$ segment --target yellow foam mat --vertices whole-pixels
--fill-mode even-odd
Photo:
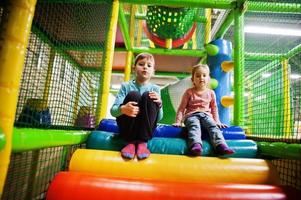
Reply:
[[[237,183],[260,184],[278,184],[279,178],[275,168],[268,161],[260,159],[223,158],[209,157],[189,157],[187,156],[152,154],[148,159],[140,161],[136,159],[128,161],[123,159],[118,151],[110,151],[83,149],[78,149],[74,153],[70,162],[69,171],[76,171],[100,174],[107,177],[130,178],[141,180],[145,179],[154,180],[179,181],[188,182],[221,183]]]

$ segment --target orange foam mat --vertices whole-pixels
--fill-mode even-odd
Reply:
[[[97,175],[79,172],[61,172],[56,175],[49,188],[47,194],[47,200],[81,200],[85,199],[92,200],[100,199],[113,200],[125,200],[129,199],[146,200],[169,200],[173,199],[180,200],[196,200],[194,199],[211,200],[216,199],[225,200],[229,199],[234,200],[271,200],[296,199],[300,194],[293,190],[288,191],[287,189],[279,186],[252,184],[212,184],[190,183],[163,181],[138,180],[111,178],[107,178]]]

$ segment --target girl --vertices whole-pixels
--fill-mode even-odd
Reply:
[[[227,146],[223,136],[219,128],[223,128],[227,125],[222,124],[219,119],[217,106],[216,105],[216,99],[214,91],[207,88],[210,80],[209,72],[210,73],[209,67],[206,65],[200,64],[193,67],[191,80],[192,80],[194,86],[186,90],[183,96],[176,115],[176,120],[174,124],[176,126],[181,126],[182,119],[184,119],[184,123],[188,130],[188,144],[190,152],[193,156],[201,155],[202,151],[201,128],[202,127],[208,131],[210,138],[212,144],[217,154],[221,155],[234,153],[234,151]]]
[[[120,136],[128,143],[121,151],[122,158],[133,159],[136,153],[138,159],[144,159],[150,156],[150,152],[147,147],[147,141],[151,139],[157,123],[163,116],[162,102],[160,95],[160,87],[149,82],[154,72],[154,67],[155,63],[154,58],[151,54],[146,53],[142,53],[136,56],[134,63],[133,71],[135,75],[135,79],[122,84],[111,110],[111,115],[115,117],[120,131]]]

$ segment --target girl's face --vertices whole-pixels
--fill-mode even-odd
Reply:
[[[206,88],[208,85],[210,80],[209,71],[205,68],[200,67],[200,68],[196,70],[192,78],[192,81],[195,87],[200,88]]]
[[[135,73],[137,81],[140,83],[144,83],[150,80],[150,79],[154,73],[154,62],[149,58],[143,58],[145,59],[138,60],[136,64],[133,69]]]

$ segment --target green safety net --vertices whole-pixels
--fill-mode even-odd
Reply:
[[[281,12],[281,7],[279,3],[278,11],[275,7],[273,12],[252,12],[247,10],[244,17],[245,37],[244,56],[245,60],[242,74],[238,74],[243,77],[244,96],[242,100],[244,105],[243,110],[243,116],[244,127],[248,137],[258,141],[259,149],[259,156],[265,158],[273,158],[272,163],[276,165],[279,172],[282,184],[292,186],[300,189],[301,183],[301,169],[300,154],[301,132],[301,103],[300,99],[301,93],[301,37],[296,35],[289,35],[290,30],[300,30],[301,14],[293,13]],[[235,48],[234,33],[234,26],[231,26],[226,34],[224,38],[231,41]],[[300,8],[300,1],[291,0],[289,1],[281,1],[281,3],[290,3],[291,9]],[[256,27],[271,28],[265,33],[256,33]],[[260,2],[256,1],[258,6],[264,8],[266,2]],[[287,65],[282,62],[287,59]]]
[[[20,83],[20,88],[16,110],[15,125],[12,143],[12,154],[6,180],[1,199],[45,199],[47,190],[50,182],[59,171],[67,170],[68,164],[73,152],[78,148],[85,148],[84,142],[88,135],[82,129],[93,129],[96,125],[95,117],[98,103],[101,73],[105,51],[105,45],[112,6],[111,1],[56,1],[38,0],[36,6],[29,42],[27,48],[23,71]],[[0,6],[0,23],[2,20],[2,15],[5,11],[6,4],[1,1]],[[0,151],[3,146],[3,138],[0,132]]]
[[[192,27],[196,13],[197,13],[197,9],[193,8],[184,8],[160,6],[148,6],[146,16],[146,23],[148,28],[150,32],[156,35],[162,39],[178,39],[183,37]]]
[[[66,170],[72,152],[77,148],[84,148],[84,144],[77,144],[84,142],[86,136],[75,136],[74,140],[63,132],[58,130],[90,129],[95,127],[95,116],[97,111],[102,66],[104,62],[105,45],[110,17],[112,1],[90,0],[73,1],[69,0],[38,0],[25,60],[16,111],[15,125],[23,132],[28,133],[29,140],[45,133],[41,138],[45,141],[57,134],[59,142],[55,140],[43,143],[33,142],[24,147],[17,153],[12,153],[9,169],[2,199],[44,199],[49,183],[58,171]],[[281,184],[292,186],[301,190],[301,164],[299,158],[301,131],[301,81],[300,73],[301,69],[300,36],[291,36],[275,34],[254,34],[245,32],[245,60],[243,73],[238,75],[243,76],[244,97],[243,120],[248,136],[256,141],[269,143],[258,143],[262,151],[261,156],[275,158],[271,161],[276,165],[281,177]],[[137,5],[136,15],[146,16],[149,22],[150,30],[160,37],[173,39],[182,38],[194,22],[194,15],[204,16],[204,8],[175,8],[159,6]],[[279,6],[271,12],[246,12],[244,20],[245,27],[254,25],[268,27],[282,27],[287,30],[296,28],[300,30],[301,14],[297,13],[281,12],[283,8]],[[149,39],[142,30],[140,19],[135,18],[134,27],[130,27],[130,12],[132,4],[119,4],[125,13],[128,31],[133,30],[134,40],[133,47],[150,47]],[[172,104],[170,91],[162,89],[162,98],[168,106],[164,107],[165,117],[161,122],[168,123],[173,122],[176,108]],[[204,24],[197,22],[195,50],[204,50]],[[235,48],[233,25],[223,37],[232,42]],[[292,10],[300,6],[300,0],[284,0],[276,3],[290,3]],[[273,0],[265,1],[257,1],[252,0],[248,2],[257,2],[257,8],[266,9],[266,2],[277,2]],[[2,20],[4,1],[0,1],[0,24]],[[190,39],[185,47],[189,50],[193,49],[193,43]],[[36,128],[37,132],[23,131],[23,128]],[[283,68],[282,61],[285,57],[288,62],[287,68]],[[22,139],[17,139],[16,143],[20,148]],[[163,26],[170,21],[170,27]],[[249,53],[258,55],[252,57]]]
[[[30,36],[25,63],[24,71],[22,75],[21,86],[18,102],[16,118],[16,126],[28,127],[54,128],[58,127],[66,129],[83,128],[94,128],[96,125],[96,115],[101,68],[103,63],[103,56],[105,51],[104,46],[110,14],[111,4],[107,3],[81,3],[77,4],[69,3],[51,3],[42,1],[38,1],[33,22],[32,33]]]
[[[244,92],[244,123],[249,136],[261,138],[263,140],[277,140],[300,143],[301,135],[301,116],[300,111],[301,105],[300,101],[301,89],[300,75],[301,67],[301,55],[300,51],[301,37],[299,36],[289,35],[290,30],[300,30],[301,15],[294,13],[280,13],[281,8],[276,12],[256,12],[246,11],[244,23],[245,31],[245,58],[243,74],[239,75],[244,77],[243,82]],[[269,33],[252,33],[257,27],[264,27],[274,30],[273,34]],[[226,35],[224,39],[231,40],[235,47],[234,36],[234,28],[232,25]],[[287,59],[287,66],[285,67],[282,61]],[[280,34],[275,28],[282,29]],[[289,3],[298,3],[295,1],[286,1]],[[295,4],[291,4],[292,8],[299,5]]]
[[[133,32],[134,38],[134,47],[150,47],[150,39],[142,28],[145,19],[145,24],[147,25],[150,32],[159,38],[164,40],[170,38],[174,40],[178,39],[182,39],[191,29],[193,24],[198,21],[197,18],[200,17],[204,17],[204,8],[182,7],[177,7],[155,6],[147,5],[122,3],[121,6],[124,12],[126,21],[126,26],[129,30],[129,32],[132,31],[130,14],[132,6],[136,7],[136,16],[134,19],[134,28]],[[186,45],[182,45],[181,48],[188,49],[204,49],[204,22],[196,23],[195,38],[196,42],[193,47],[192,39],[188,40]],[[154,15],[152,12],[160,13],[160,15]],[[139,16],[145,16],[143,17],[137,17]],[[163,14],[166,13],[166,16]]]
[[[4,148],[6,142],[4,133],[3,132],[1,128],[0,129],[0,150]]]

